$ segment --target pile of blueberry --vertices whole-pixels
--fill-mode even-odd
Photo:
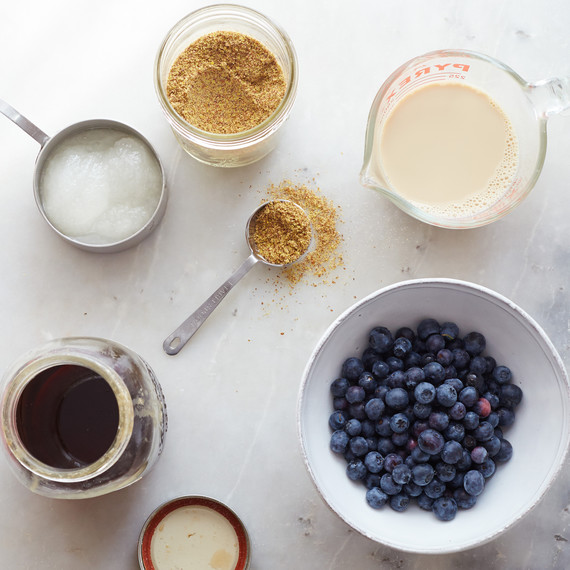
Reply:
[[[366,500],[373,509],[388,504],[396,511],[405,511],[413,498],[422,509],[431,510],[439,520],[448,521],[454,518],[458,510],[473,507],[499,463],[508,461],[514,451],[502,431],[515,421],[515,409],[524,395],[519,386],[513,383],[511,370],[506,366],[497,364],[493,357],[484,355],[487,340],[480,332],[473,332],[461,337],[458,326],[451,322],[440,324],[434,318],[421,320],[415,332],[408,327],[399,328],[395,334],[380,325],[369,332],[369,344],[360,357],[349,357],[342,365],[341,374],[330,386],[334,410],[328,419],[332,434],[329,445],[333,452],[343,455],[347,463],[346,473],[352,481],[362,481],[367,488]]]

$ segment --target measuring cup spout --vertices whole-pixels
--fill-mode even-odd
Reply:
[[[570,77],[563,77],[561,78],[553,78],[529,84],[528,89],[529,96],[533,102],[539,116],[546,118],[554,114],[561,113],[565,115],[570,115]]]
[[[0,99],[0,112],[12,121],[33,138],[42,146],[48,141],[50,137],[34,124],[21,114],[14,108],[6,102]]]

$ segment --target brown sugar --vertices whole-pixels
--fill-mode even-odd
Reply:
[[[260,124],[276,110],[285,95],[286,81],[283,71],[275,57],[261,42],[245,34],[228,31],[216,31],[200,37],[182,52],[171,67],[166,88],[168,99],[177,113],[190,124],[207,132],[221,134],[231,134],[248,130]]]

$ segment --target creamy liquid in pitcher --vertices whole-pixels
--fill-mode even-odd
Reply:
[[[431,214],[448,217],[464,217],[482,211],[496,203],[510,186],[518,167],[518,145],[511,123],[501,108],[484,93],[466,85],[455,83],[435,83],[417,89],[398,102],[390,113],[380,134],[380,167],[394,191],[421,209]]]

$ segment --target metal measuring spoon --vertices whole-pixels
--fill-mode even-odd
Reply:
[[[269,205],[276,202],[286,202],[294,205],[308,218],[307,213],[298,205],[288,200],[275,200],[265,203],[258,207],[250,216],[247,222],[245,230],[246,238],[251,254],[233,274],[230,278],[226,281],[163,342],[163,350],[170,355],[176,355],[197,331],[208,317],[237,283],[241,280],[256,263],[261,262],[266,265],[278,268],[286,267],[301,260],[311,248],[311,243],[307,248],[298,258],[289,263],[277,264],[267,261],[257,250],[253,235],[252,222],[261,211]]]

